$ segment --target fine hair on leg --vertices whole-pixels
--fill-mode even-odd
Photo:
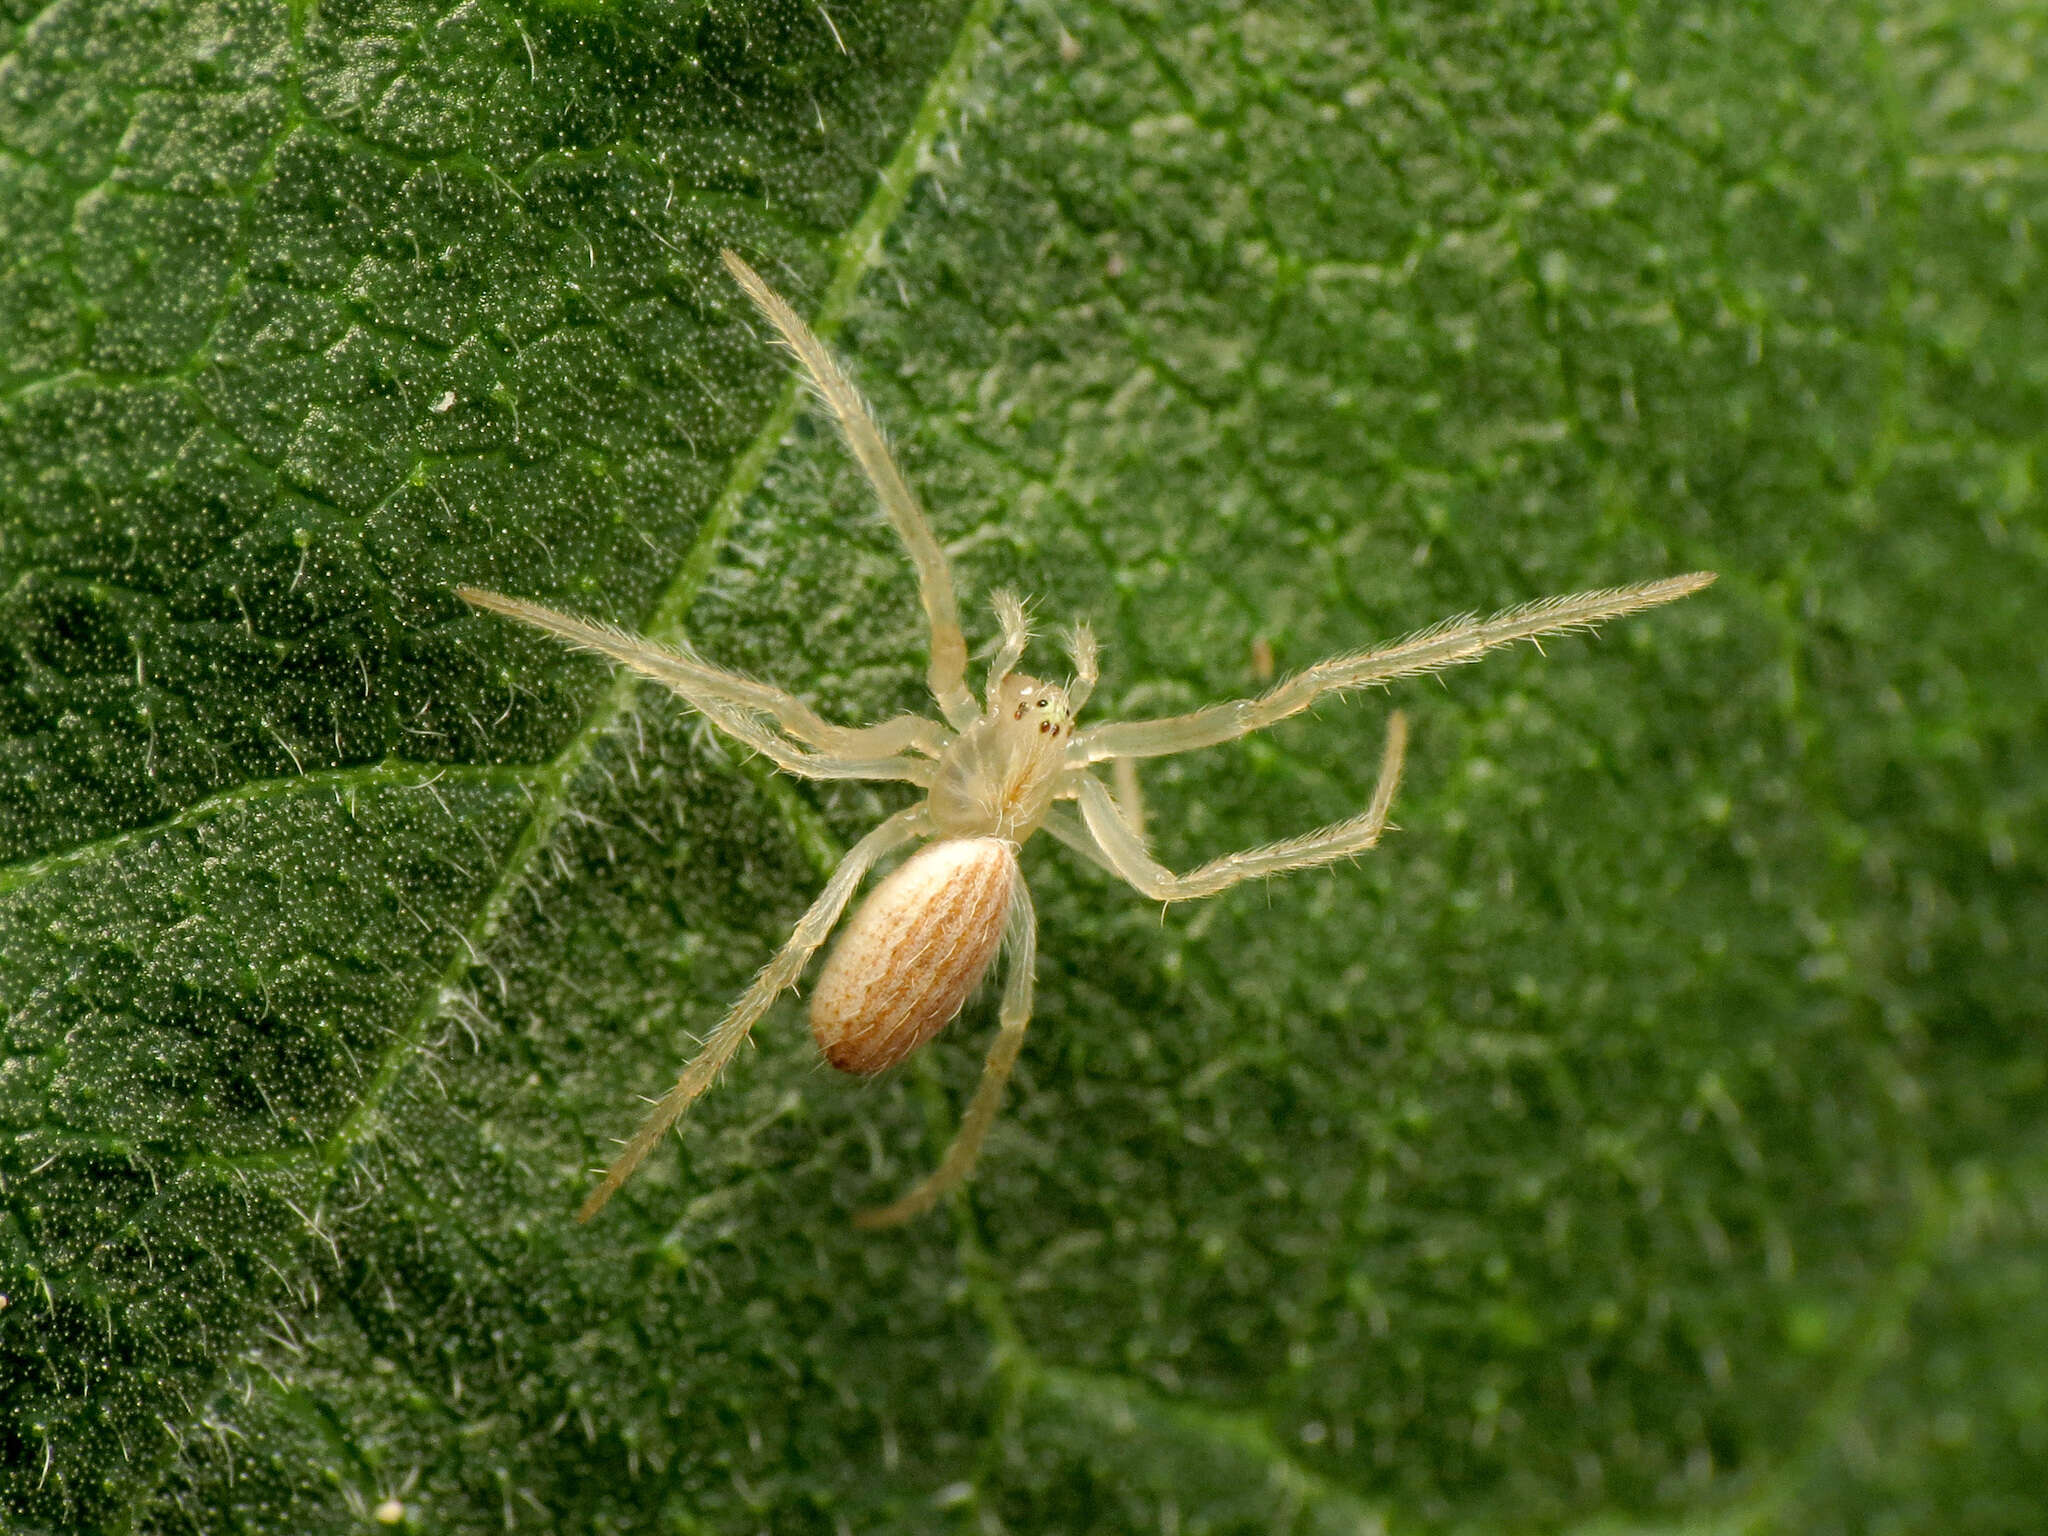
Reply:
[[[597,1214],[694,1100],[708,1088],[776,997],[798,980],[807,961],[828,936],[862,879],[885,853],[924,834],[925,810],[920,805],[890,817],[852,847],[781,949],[734,1004],[684,1070],[675,1086],[659,1100],[576,1214],[585,1223]]]
[[[1035,912],[1021,873],[1014,882],[1005,940],[1007,974],[999,1010],[999,1031],[989,1050],[979,1082],[954,1136],[933,1173],[892,1204],[856,1213],[854,1224],[866,1230],[896,1225],[930,1210],[937,1202],[967,1179],[1000,1107],[1005,1088],[1020,1053],[1032,1011],[1036,941]]]

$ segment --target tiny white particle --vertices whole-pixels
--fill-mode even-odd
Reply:
[[[457,400],[457,396],[454,390],[448,390],[437,400],[433,403],[429,410],[436,414],[444,414],[453,408]]]

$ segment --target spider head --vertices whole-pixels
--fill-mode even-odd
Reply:
[[[1074,712],[1065,688],[1013,672],[1002,680],[989,700],[989,715],[999,731],[1006,736],[1038,738],[1046,744],[1063,743],[1070,730]]]

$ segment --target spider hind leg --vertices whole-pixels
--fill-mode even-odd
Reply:
[[[1032,1010],[1036,943],[1035,915],[1027,888],[1020,876],[1016,883],[1010,910],[1005,983],[999,1011],[999,1030],[987,1056],[979,1082],[954,1137],[933,1172],[892,1204],[857,1212],[853,1224],[866,1230],[898,1225],[928,1211],[969,1178],[987,1134],[999,1110],[1007,1083],[1019,1056]]]

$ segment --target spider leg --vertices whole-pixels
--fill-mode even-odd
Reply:
[[[899,755],[880,758],[850,758],[827,753],[810,753],[792,745],[788,740],[760,727],[752,717],[723,704],[693,700],[695,707],[720,730],[770,760],[779,770],[799,778],[822,780],[904,781],[929,789],[936,776],[936,765],[924,759]]]
[[[729,250],[720,253],[727,269],[801,363],[813,387],[829,407],[848,446],[872,486],[884,512],[904,542],[919,579],[921,598],[932,634],[927,684],[946,718],[956,729],[965,729],[981,713],[965,684],[967,656],[950,567],[916,498],[890,454],[885,439],[857,389],[801,317],[737,255]]]
[[[955,1135],[935,1171],[892,1204],[856,1213],[854,1224],[867,1230],[895,1225],[924,1213],[968,1178],[999,1109],[1006,1085],[1019,1055],[1032,1010],[1036,945],[1035,912],[1021,874],[1014,886],[1005,941],[1007,951],[1005,984],[999,1010],[999,1032],[989,1051],[979,1083]]]
[[[1115,799],[1124,819],[1142,841],[1146,834],[1146,817],[1144,803],[1135,758],[1116,758],[1111,763]]]
[[[1049,809],[1039,828],[1070,850],[1113,877],[1121,878],[1119,869],[1111,863],[1074,813],[1064,807],[1056,806]]]
[[[951,738],[942,725],[915,715],[905,715],[871,728],[849,728],[830,725],[795,696],[711,664],[685,646],[661,646],[619,629],[561,613],[530,602],[472,588],[458,586],[456,593],[472,605],[508,616],[548,632],[578,648],[593,651],[668,686],[720,728],[798,777],[929,780],[929,764],[901,756],[907,749],[936,757]],[[786,735],[824,750],[811,753],[758,724],[758,715],[770,715]]]
[[[1391,718],[1378,781],[1367,811],[1356,817],[1320,828],[1302,836],[1218,858],[1185,875],[1176,875],[1155,861],[1147,851],[1141,835],[1129,824],[1110,791],[1094,778],[1084,776],[1079,786],[1080,805],[1087,829],[1120,876],[1143,895],[1164,902],[1209,896],[1245,880],[1327,863],[1371,849],[1382,834],[1399,781],[1406,745],[1405,716],[1396,711]]]
[[[597,1214],[682,1114],[709,1087],[777,996],[797,981],[807,961],[828,936],[860,882],[882,855],[925,832],[922,805],[896,814],[867,834],[848,852],[782,948],[739,997],[670,1090],[656,1105],[576,1214],[585,1223]]]
[[[1070,768],[1113,758],[1169,755],[1216,745],[1267,727],[1309,707],[1319,697],[1473,661],[1494,648],[1556,632],[1578,629],[1676,600],[1702,588],[1716,579],[1712,573],[1694,573],[1631,585],[1558,597],[1510,608],[1485,619],[1463,618],[1428,628],[1388,646],[1322,661],[1257,697],[1213,705],[1186,715],[1146,721],[1111,723],[1080,731],[1067,751]]]

